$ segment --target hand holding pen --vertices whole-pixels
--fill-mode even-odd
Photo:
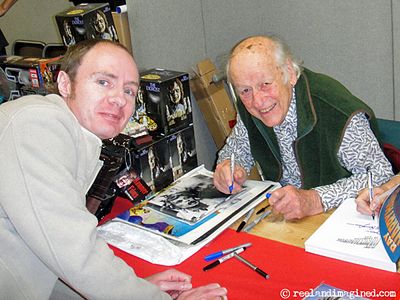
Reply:
[[[238,163],[237,155],[231,155],[230,159],[227,159],[218,164],[216,167],[213,178],[215,187],[221,192],[226,194],[230,194],[230,193],[234,194],[240,191],[243,184],[247,179],[247,173],[245,169]]]

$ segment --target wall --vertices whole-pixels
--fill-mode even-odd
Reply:
[[[147,0],[127,0],[134,52],[142,68],[146,68],[155,66],[189,71],[199,60],[209,57],[222,67],[228,52],[233,45],[246,36],[271,32],[279,35],[287,41],[296,55],[304,61],[304,65],[316,71],[328,74],[342,82],[354,94],[371,106],[380,118],[400,120],[400,58],[394,49],[400,49],[400,40],[396,34],[400,29],[400,5],[397,1],[383,0],[323,0],[304,0],[300,1],[288,0],[273,1],[257,0],[246,1],[232,0],[167,0],[163,1]],[[209,166],[213,163],[214,155],[212,142],[199,145],[200,158]],[[203,131],[196,131],[196,140],[210,141]],[[202,119],[200,114],[196,119]]]
[[[222,66],[227,53],[236,42],[249,35],[273,32],[284,38],[290,45],[293,51],[309,68],[335,77],[374,109],[378,117],[400,120],[400,2],[393,0],[282,0],[278,1],[256,0],[245,1],[233,0],[127,0],[128,10],[134,53],[141,69],[156,67],[186,71],[190,72],[197,62],[209,56],[218,66]],[[0,19],[2,29],[10,41],[18,38],[39,39],[48,42],[59,42],[59,37],[54,22],[53,15],[71,5],[67,0],[35,0],[25,1],[19,0],[7,15]],[[198,107],[194,105],[195,131],[200,162],[211,168],[215,160],[216,148]],[[24,19],[30,21],[20,22]]]
[[[0,26],[10,45],[7,49],[8,53],[11,53],[11,45],[14,40],[18,39],[39,40],[48,43],[62,42],[61,41],[56,25],[54,17],[57,13],[66,9],[71,5],[69,1],[65,0],[18,0],[5,16],[0,18]]]

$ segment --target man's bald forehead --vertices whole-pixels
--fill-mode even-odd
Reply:
[[[251,37],[244,40],[238,43],[233,49],[231,55],[232,56],[236,55],[240,53],[249,52],[255,53],[261,51],[266,52],[273,50],[275,45],[274,41],[268,38],[269,37],[259,36],[254,36],[256,37]]]

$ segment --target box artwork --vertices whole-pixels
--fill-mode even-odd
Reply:
[[[142,147],[133,151],[135,163],[134,168],[138,172],[140,177],[144,180],[153,192],[157,192],[166,187],[173,182],[173,176],[169,156],[170,158],[167,139],[164,138],[142,146]]]
[[[90,39],[104,39],[118,41],[118,37],[115,28],[111,12],[110,7],[107,3],[95,3],[91,4],[83,3],[82,4],[72,7],[60,13],[55,16],[56,21],[63,43],[67,46],[73,45],[80,41]]]
[[[59,70],[61,57],[51,58],[39,58],[15,56],[4,56],[0,58],[0,103],[4,101],[13,100],[25,95],[34,94],[39,94],[44,95],[52,91],[52,88]]]
[[[176,133],[169,136],[168,137],[169,150],[171,159],[171,163],[173,172],[174,180],[178,179],[179,177],[197,167],[197,156],[195,142],[194,130],[193,126],[190,126]]]
[[[139,123],[146,125],[150,134],[157,136],[164,136],[178,131],[186,127],[193,122],[191,101],[190,97],[189,76],[187,73],[160,69],[152,69],[141,73],[141,85],[137,100],[137,113],[136,117]]]

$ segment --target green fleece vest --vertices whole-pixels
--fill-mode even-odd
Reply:
[[[345,129],[348,123],[354,115],[360,112],[365,112],[370,121],[371,127],[375,134],[378,134],[376,119],[372,110],[363,102],[354,96],[339,82],[327,76],[304,69],[295,87],[296,95],[297,123],[297,138],[293,145],[301,176],[302,188],[307,189],[335,182],[341,178],[349,177],[351,173],[342,167],[337,157],[338,150],[341,144]],[[276,136],[272,128],[266,126],[258,119],[249,114],[239,99],[237,105],[238,112],[248,131],[252,155],[259,164],[266,180],[279,181],[282,176],[282,161]]]

